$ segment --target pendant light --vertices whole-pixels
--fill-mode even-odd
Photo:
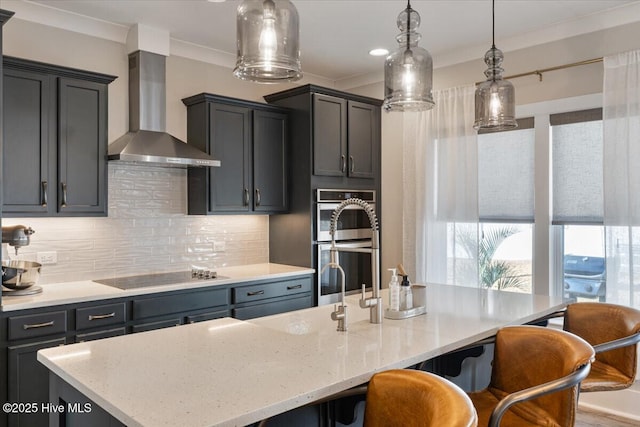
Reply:
[[[434,104],[432,93],[432,81],[433,67],[432,58],[428,51],[417,45],[422,36],[416,30],[420,24],[420,15],[412,8],[408,0],[406,9],[401,12],[397,19],[397,24],[401,32],[396,38],[399,44],[399,49],[388,56],[385,61],[385,95],[383,107],[386,111],[421,111],[433,108]]]
[[[274,83],[299,80],[302,76],[299,57],[299,19],[297,10],[290,0],[244,0],[237,8],[237,62],[234,71],[234,75],[243,80],[265,83]]]
[[[502,51],[496,48],[495,43],[495,0],[492,0],[492,48],[486,52],[484,59],[488,67],[484,74],[488,79],[478,85],[475,92],[475,118],[474,129],[479,130],[484,129],[497,131],[512,129],[517,127],[517,123],[515,117],[515,93],[514,86],[508,81],[503,79],[501,65],[504,57]]]

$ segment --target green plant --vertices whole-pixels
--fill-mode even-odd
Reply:
[[[513,288],[522,289],[526,287],[526,282],[518,273],[514,266],[503,260],[494,260],[493,258],[499,246],[503,243],[505,239],[518,232],[517,228],[505,226],[507,227],[493,228],[482,232],[478,239],[476,234],[465,231],[456,233],[456,240],[470,257],[478,259],[478,276],[479,282],[483,287],[503,290],[507,288]]]

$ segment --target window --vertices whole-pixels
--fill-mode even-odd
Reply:
[[[603,216],[603,143],[602,111],[600,108],[567,113],[550,115],[551,130],[553,199],[552,220],[553,225],[559,228],[559,235],[562,241],[562,279],[563,295],[568,298],[604,301],[606,297],[606,282]]]
[[[509,291],[532,293],[532,284],[533,256],[532,258],[534,207],[534,147],[535,141],[534,118],[518,119],[518,128],[510,131],[481,133],[478,137],[478,191],[480,224],[479,228],[478,271],[480,286]]]

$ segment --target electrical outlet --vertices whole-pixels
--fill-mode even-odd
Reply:
[[[224,252],[226,249],[226,243],[223,241],[213,242],[213,248],[214,252]]]
[[[44,252],[37,252],[36,257],[37,262],[43,265],[47,265],[56,264],[57,262],[57,252],[55,251],[48,251]]]

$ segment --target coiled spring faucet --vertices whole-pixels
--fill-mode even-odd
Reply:
[[[337,254],[339,250],[335,242],[335,233],[338,220],[341,213],[347,206],[354,205],[358,206],[364,210],[368,217],[372,231],[372,239],[371,248],[367,248],[357,249],[356,251],[366,252],[371,253],[372,287],[372,297],[366,298],[366,285],[362,283],[362,296],[359,302],[360,308],[370,308],[370,323],[378,324],[382,322],[383,317],[382,302],[380,295],[379,268],[380,261],[379,256],[379,230],[377,217],[372,207],[364,200],[357,198],[350,198],[340,203],[337,208],[333,211],[330,224],[331,246],[331,261],[323,269],[330,265],[333,268],[340,268],[342,275],[342,305],[332,313],[332,319],[337,320],[344,314],[344,330],[346,330],[346,308],[344,300],[345,290],[345,283],[344,272],[339,266]],[[348,251],[355,251],[352,248]]]

